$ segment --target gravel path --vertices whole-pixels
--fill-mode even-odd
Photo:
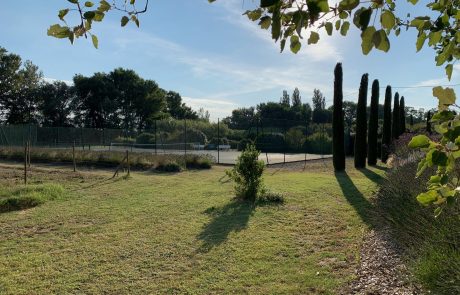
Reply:
[[[365,236],[360,253],[360,265],[356,272],[357,279],[350,284],[348,290],[344,290],[343,294],[378,294],[385,295],[387,294],[398,295],[423,294],[419,287],[414,285],[411,281],[408,271],[401,259],[400,255],[401,251],[390,239],[387,230],[383,229],[369,231]]]

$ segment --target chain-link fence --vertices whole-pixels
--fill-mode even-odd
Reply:
[[[0,147],[19,147],[30,141],[31,148],[64,149],[72,149],[98,151],[126,151],[148,153],[159,155],[187,155],[192,154],[212,156],[216,163],[229,164],[234,164],[237,158],[246,145],[254,143],[261,152],[260,159],[269,164],[308,160],[328,157],[332,152],[332,131],[331,124],[325,123],[321,124],[289,120],[263,119],[254,119],[247,130],[240,130],[230,129],[226,124],[222,124],[220,120],[216,123],[192,120],[159,120],[152,122],[148,129],[140,130],[106,129],[66,127],[44,127],[36,125],[6,125],[0,126]]]

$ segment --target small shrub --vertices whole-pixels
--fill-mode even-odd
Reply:
[[[182,167],[177,162],[173,161],[167,161],[169,162],[159,164],[156,168],[157,171],[164,172],[180,172],[182,171]]]
[[[188,155],[186,158],[186,165],[187,169],[211,169],[212,167],[212,159],[209,157],[200,156],[196,155]]]
[[[225,172],[235,183],[235,191],[237,197],[254,202],[261,191],[263,187],[262,175],[265,167],[265,162],[257,160],[260,153],[253,145],[249,145],[241,154],[237,159],[236,163],[233,169]]]

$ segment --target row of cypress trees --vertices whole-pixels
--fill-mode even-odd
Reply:
[[[378,153],[378,120],[379,90],[380,88],[378,79],[373,80],[372,86],[369,121],[367,121],[367,114],[366,110],[367,104],[368,80],[368,74],[364,74],[361,79],[357,106],[356,125],[356,130],[354,150],[354,164],[356,168],[364,168],[366,165],[366,157],[368,165],[376,165],[379,156],[383,163],[387,161],[389,153],[389,147],[392,141],[396,139],[406,131],[406,123],[405,104],[404,97],[399,98],[399,93],[395,92],[392,112],[391,108],[392,92],[391,86],[387,86],[385,93],[381,156]],[[334,97],[333,120],[333,163],[336,171],[345,170],[344,126],[343,101],[343,73],[342,64],[338,63],[335,68],[334,73]]]

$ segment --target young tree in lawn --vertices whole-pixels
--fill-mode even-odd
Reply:
[[[370,108],[369,124],[368,137],[368,165],[376,165],[377,161],[378,139],[378,114],[379,92],[379,80],[375,79],[372,85],[371,101]]]
[[[356,130],[355,143],[354,160],[354,164],[356,168],[364,168],[366,165],[367,143],[366,139],[367,135],[367,115],[366,110],[367,100],[368,74],[363,74],[360,85],[358,101],[357,109]]]
[[[400,93],[396,92],[394,98],[393,106],[392,123],[392,138],[394,139],[398,139],[400,134],[400,119],[399,100],[399,94]]]
[[[332,124],[333,132],[333,163],[335,171],[341,171],[345,169],[345,158],[344,135],[344,126],[343,103],[343,75],[342,64],[338,63],[335,68],[334,73],[334,97],[333,120]]]
[[[391,86],[387,86],[386,88],[384,106],[384,117],[382,137],[382,145],[381,149],[382,153],[381,158],[382,162],[386,163],[387,160],[389,155],[389,147],[391,143],[392,138],[391,131],[392,126],[391,117],[391,107],[392,91]]]

